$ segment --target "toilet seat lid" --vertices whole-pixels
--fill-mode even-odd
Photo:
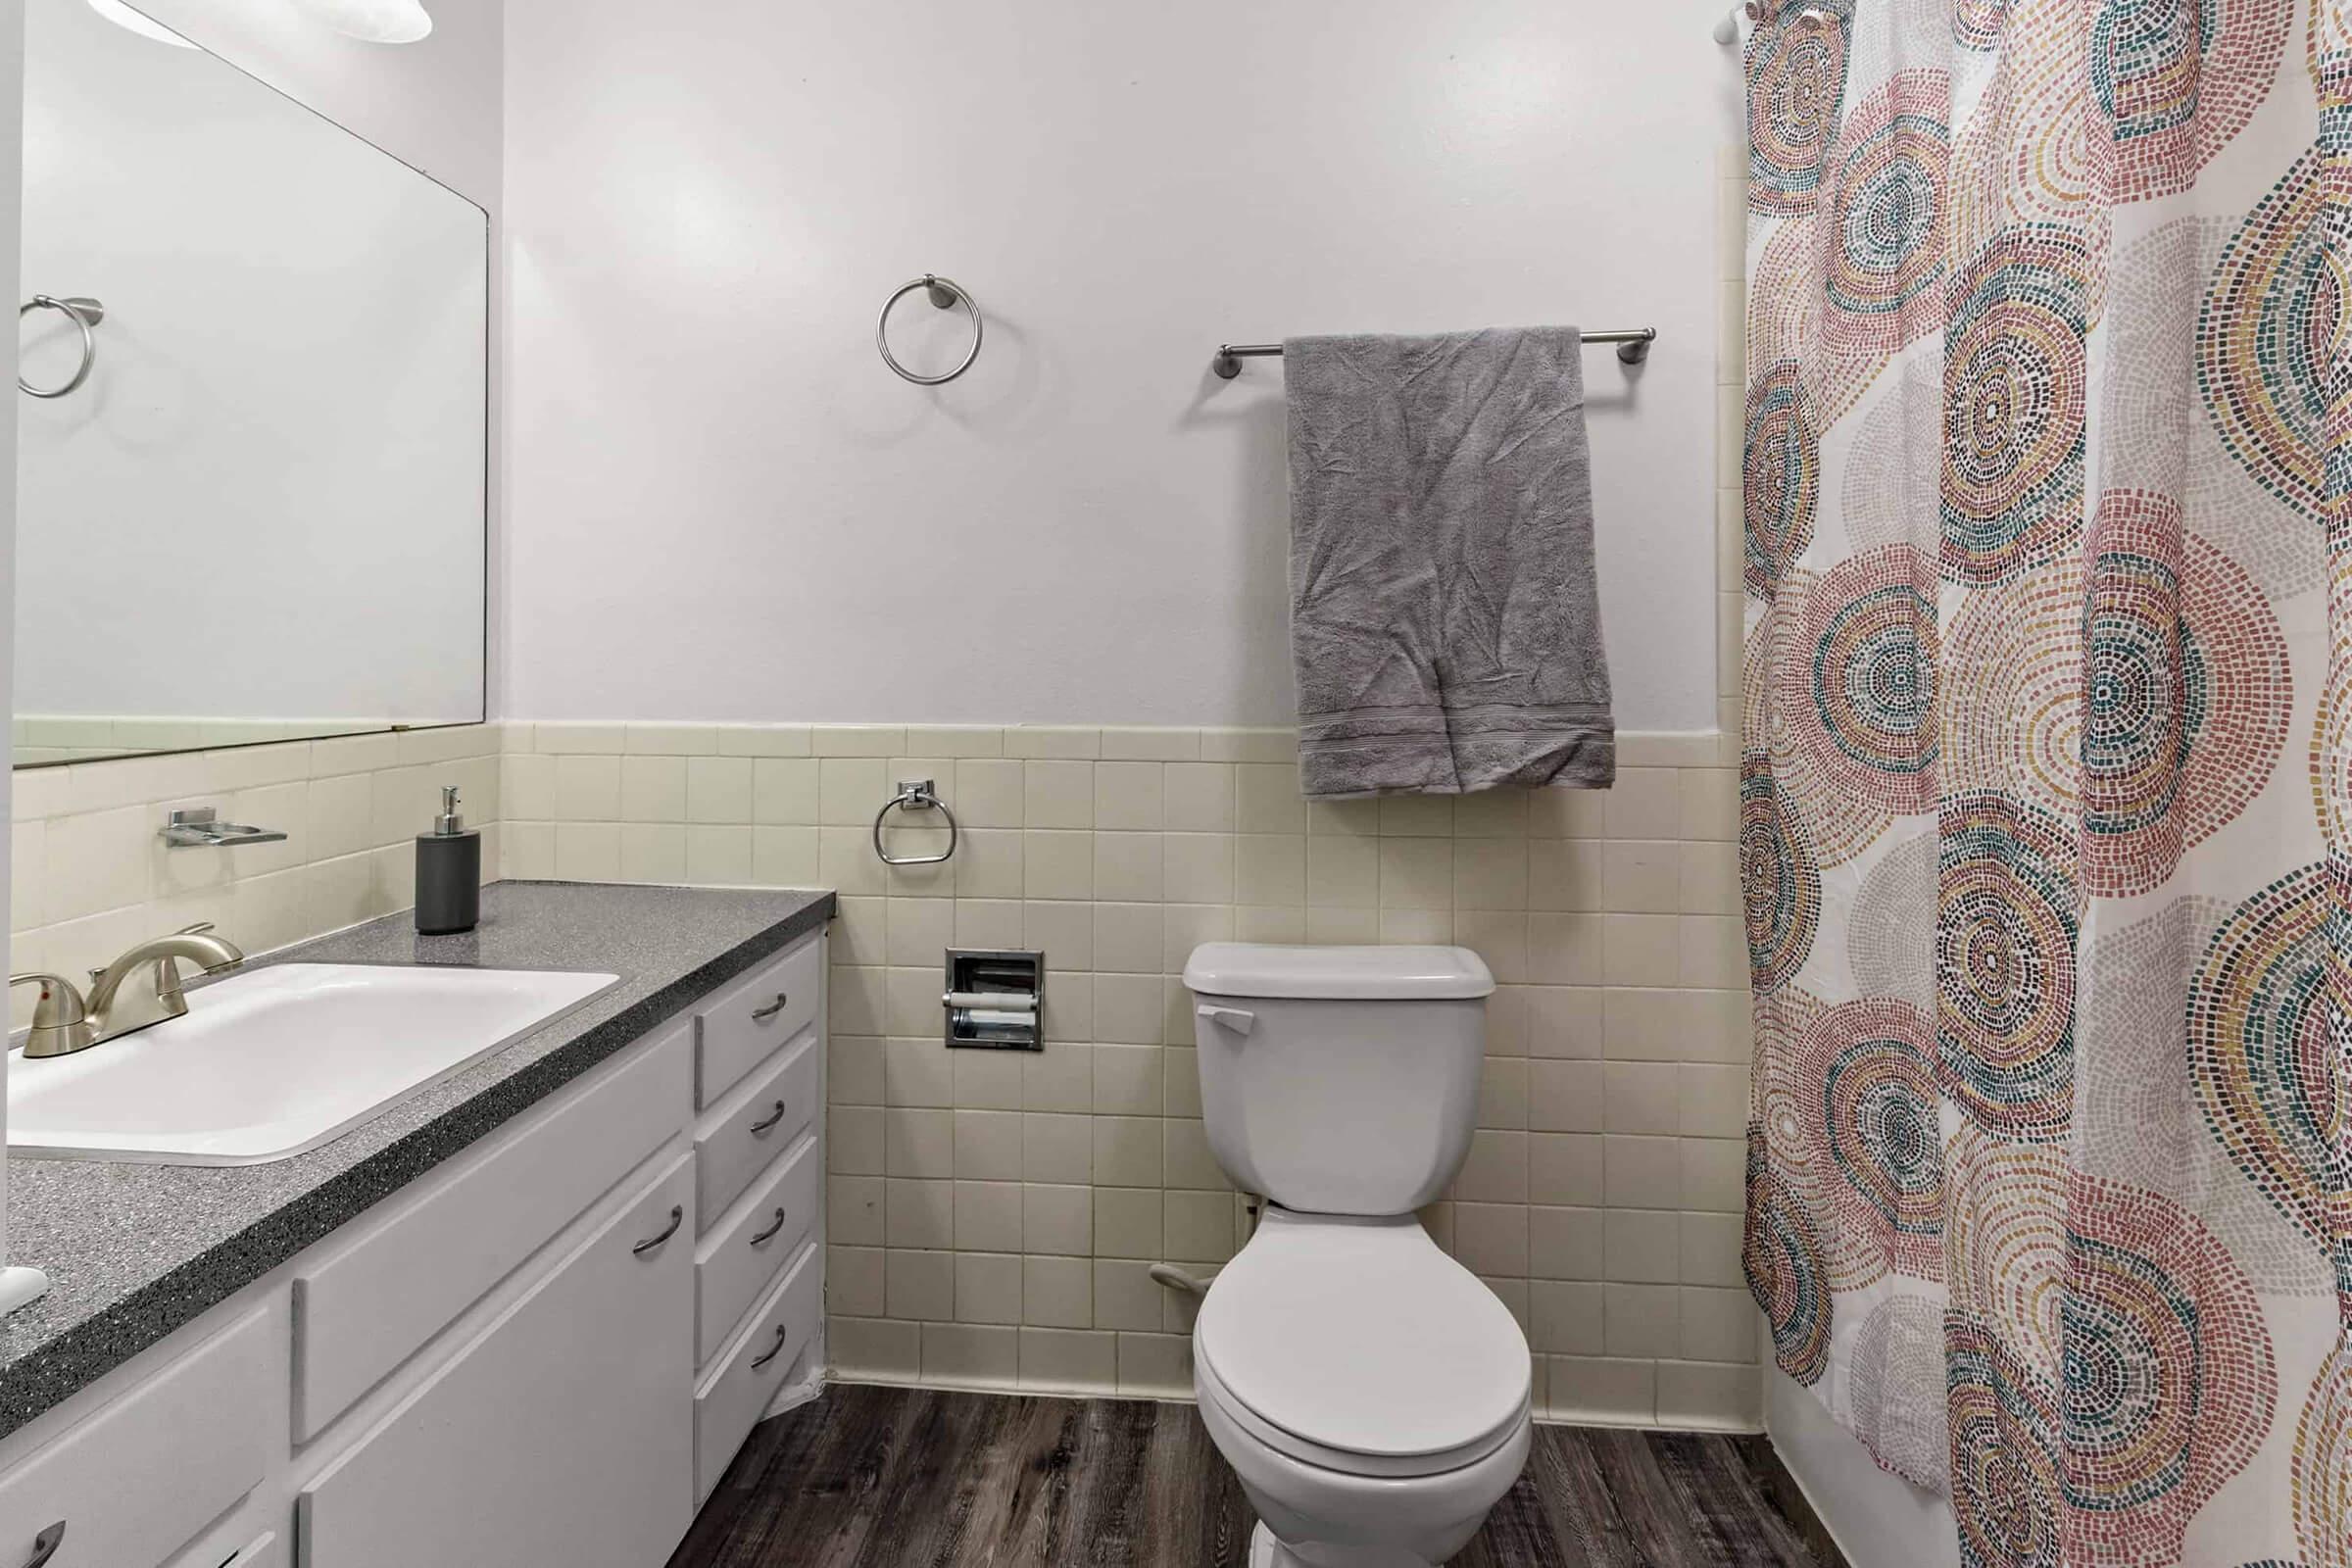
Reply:
[[[1268,1424],[1312,1445],[1345,1453],[1398,1459],[1486,1447],[1526,1417],[1531,1387],[1529,1348],[1515,1319],[1490,1289],[1434,1244],[1411,1215],[1371,1219],[1297,1215],[1269,1205],[1255,1237],[1216,1277],[1198,1316],[1195,1346],[1226,1392]]]

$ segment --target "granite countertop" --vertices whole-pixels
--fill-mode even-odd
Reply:
[[[214,1167],[13,1157],[7,1162],[9,1260],[45,1269],[53,1282],[46,1296],[0,1320],[0,1436],[16,1430],[253,1282],[717,987],[825,923],[836,908],[833,894],[548,883],[499,883],[484,889],[478,929],[459,936],[419,937],[408,911],[270,954],[247,967],[294,961],[586,970],[618,973],[620,980],[547,1024],[311,1152],[268,1164]]]

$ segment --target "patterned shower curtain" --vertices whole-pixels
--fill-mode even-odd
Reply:
[[[1746,53],[1751,141],[1745,488],[1747,626],[1741,850],[1756,1022],[1745,1265],[1779,1362],[1889,1469],[1952,1497],[1965,1563],[2352,1567],[2352,0],[1769,0]]]

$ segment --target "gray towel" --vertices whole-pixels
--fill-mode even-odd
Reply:
[[[1314,800],[1401,792],[1456,794],[1512,785],[1606,788],[1614,781],[1614,729],[1596,592],[1581,342],[1573,327],[1411,336],[1298,337],[1285,342],[1293,524],[1291,579],[1303,794]]]

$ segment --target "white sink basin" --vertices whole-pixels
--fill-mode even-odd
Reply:
[[[311,1150],[386,1106],[459,1070],[614,982],[613,974],[289,963],[233,975],[189,994],[190,1013],[64,1057],[10,1060],[7,1070],[7,1144],[17,1154],[205,1165],[260,1164]]]

